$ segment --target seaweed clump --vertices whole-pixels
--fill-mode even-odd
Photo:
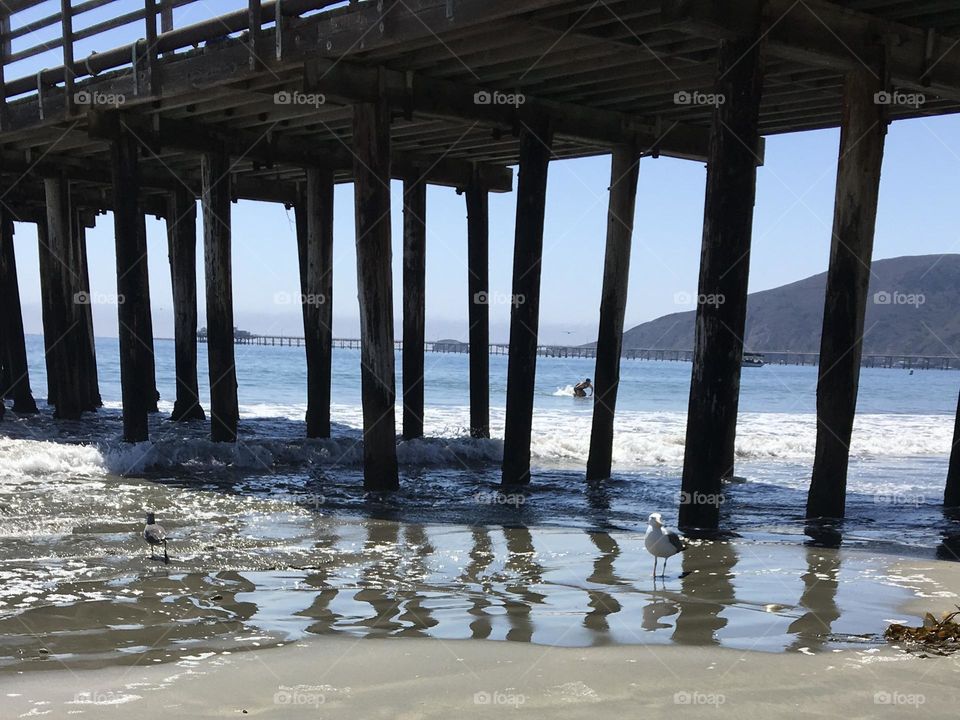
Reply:
[[[894,623],[889,626],[884,633],[885,639],[902,644],[906,650],[919,650],[939,655],[948,655],[960,649],[960,624],[957,620],[960,615],[960,606],[957,606],[957,611],[946,613],[938,620],[930,613],[926,614],[922,625],[915,627]]]

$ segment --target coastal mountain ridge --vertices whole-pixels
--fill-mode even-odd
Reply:
[[[960,355],[960,254],[907,256],[873,261],[864,332],[864,353],[869,354],[939,355]],[[788,284],[749,295],[745,335],[745,350],[755,352],[791,351],[796,352],[819,352],[826,279],[825,272]],[[695,310],[661,316],[624,332],[623,349],[689,349],[693,347]]]

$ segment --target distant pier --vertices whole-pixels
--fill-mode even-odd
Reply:
[[[960,369],[960,359],[953,356],[904,355],[892,354],[864,354],[862,358],[862,367],[891,369],[926,370],[945,370]],[[629,360],[693,362],[693,349],[680,349],[623,348],[621,358]],[[233,342],[238,345],[304,347],[305,337],[279,335],[236,334]],[[817,366],[819,362],[819,352],[772,351],[761,353],[765,365],[804,365]],[[596,348],[587,346],[537,345],[537,355],[541,357],[596,359]],[[470,354],[470,343],[445,340],[423,342],[425,352]],[[361,349],[361,338],[332,338],[332,347],[336,349]],[[509,355],[509,343],[488,343],[489,355]],[[395,350],[403,352],[403,340],[394,340]],[[198,333],[198,342],[206,343],[206,336]]]

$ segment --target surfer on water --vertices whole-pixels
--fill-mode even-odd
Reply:
[[[589,378],[587,378],[583,381],[574,386],[573,392],[574,396],[580,398],[587,397],[586,390],[589,389],[592,397],[594,389]]]

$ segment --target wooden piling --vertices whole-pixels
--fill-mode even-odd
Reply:
[[[85,395],[84,408],[93,410],[103,406],[99,385],[92,307],[93,301],[90,287],[86,231],[79,213],[74,212],[72,220],[75,224],[73,239],[78,265],[79,296],[85,298],[85,302],[80,303],[81,336],[82,348],[78,361],[83,363],[81,368]]]
[[[403,349],[402,353],[403,403],[403,438],[408,439],[423,437],[424,409],[424,373],[426,246],[426,182],[422,178],[403,181]]]
[[[234,348],[234,324],[232,290],[231,236],[231,209],[229,159],[223,152],[213,151],[202,155],[202,198],[206,291],[206,308],[210,395],[211,439],[215,442],[232,442],[236,440],[239,413]]]
[[[334,192],[333,176],[329,171],[310,167],[307,171],[307,184],[305,204],[305,228],[303,250],[300,257],[304,265],[302,271],[302,295],[307,371],[307,396],[306,429],[308,438],[325,438],[331,435],[332,327]]]
[[[612,461],[614,417],[619,383],[621,354],[628,283],[631,245],[639,171],[640,155],[635,147],[621,146],[614,149],[611,166],[610,195],[608,209],[606,245],[594,379],[594,403],[590,445],[586,473],[587,480],[598,480],[610,477]]]
[[[364,435],[364,487],[369,490],[393,490],[399,487],[396,452],[395,385],[390,208],[390,119],[388,106],[382,102],[354,104],[353,117],[353,136],[357,262],[361,336],[361,375]]]
[[[41,307],[44,347],[44,358],[47,388],[46,401],[48,405],[56,406],[57,385],[57,371],[55,365],[55,356],[53,352],[53,346],[58,336],[57,325],[59,320],[52,302],[53,296],[52,264],[56,262],[52,255],[48,239],[48,234],[46,218],[42,217],[36,224],[38,243],[38,262],[40,279]]]
[[[883,90],[882,75],[865,66],[847,73],[844,83],[844,96],[830,259],[827,278],[817,391],[817,435],[815,456],[807,506],[807,517],[844,517],[849,450],[857,399],[863,335],[886,124],[884,106],[875,102],[875,94]]]
[[[959,397],[954,429],[943,502],[945,507],[960,507],[960,399]]]
[[[471,438],[489,438],[489,241],[488,191],[478,183],[466,188],[465,194],[467,210],[468,300],[469,338],[470,430]]]
[[[83,358],[85,346],[81,307],[84,299],[81,294],[78,272],[80,268],[74,241],[68,182],[64,176],[44,178],[47,219],[51,280],[48,286],[51,296],[51,302],[56,318],[56,334],[51,349],[57,389],[54,417],[65,419],[79,419],[84,410],[89,409],[84,373],[86,362]]]
[[[0,405],[7,396],[13,399],[13,412],[20,414],[36,413],[38,409],[31,391],[23,325],[21,304],[14,246],[14,226],[12,217],[6,208],[0,207],[0,301],[4,309],[0,316],[0,332],[3,338],[2,354],[0,361],[5,379],[0,385]]]
[[[502,480],[504,486],[528,484],[530,480],[530,452],[538,339],[541,266],[547,178],[552,136],[548,121],[541,120],[532,125],[526,125],[521,133],[511,306],[510,345],[508,363]]]
[[[174,315],[176,395],[171,419],[176,421],[205,420],[205,414],[200,402],[198,387],[197,332],[198,317],[196,267],[196,227],[197,213],[195,196],[185,188],[174,190],[168,199],[168,210],[166,220]]]
[[[128,442],[140,442],[148,439],[148,417],[149,399],[145,389],[148,379],[145,369],[151,366],[150,347],[146,342],[150,309],[148,296],[145,292],[147,271],[147,253],[145,237],[140,231],[138,154],[138,141],[129,132],[121,131],[111,143],[111,165],[114,205],[117,276],[121,390],[124,440]]]
[[[152,413],[158,412],[158,405],[159,395],[156,383],[156,367],[154,337],[152,318],[149,282],[149,272],[143,275],[141,282],[143,298],[148,310],[144,317],[145,327],[143,335],[143,341],[147,346],[148,352],[145,358],[146,365],[143,370],[144,388],[146,394],[148,411]],[[146,253],[147,243],[146,217],[141,208],[138,220],[138,231],[141,236],[141,241]]]
[[[719,523],[719,508],[722,501],[722,479],[733,475],[734,453],[746,308],[751,235],[756,181],[759,107],[762,87],[762,61],[758,18],[756,34],[723,41],[718,52],[716,94],[725,100],[715,108],[711,125],[698,296],[716,301],[697,303],[694,347],[679,515],[681,527],[715,529]]]

